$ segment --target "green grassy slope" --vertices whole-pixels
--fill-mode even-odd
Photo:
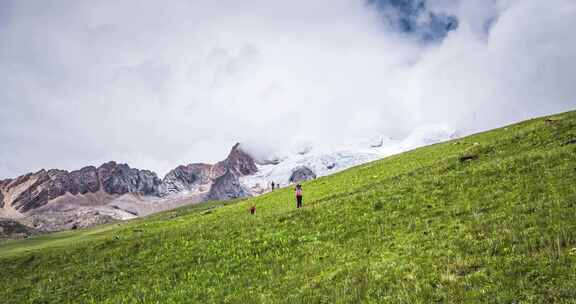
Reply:
[[[215,202],[176,210],[138,220],[81,231],[67,232],[0,244],[0,303],[314,303],[479,303],[525,303],[576,302],[576,111],[534,120],[449,142],[422,148],[361,166],[304,184],[304,208],[296,211],[291,189],[285,189],[244,201],[224,203]],[[250,216],[247,210],[254,203],[257,207],[256,215]]]

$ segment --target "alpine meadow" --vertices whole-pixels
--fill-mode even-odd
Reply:
[[[0,243],[0,303],[495,303],[576,303],[576,132],[576,111],[561,114],[530,120],[491,131],[416,149],[303,183],[306,195],[301,209],[295,209],[292,188],[284,188],[248,199],[206,202],[124,222],[37,236]],[[251,206],[256,208],[254,216],[248,211]]]
[[[576,304],[576,0],[169,0],[0,0],[0,304],[389,304]]]

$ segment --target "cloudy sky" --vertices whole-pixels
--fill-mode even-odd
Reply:
[[[11,177],[43,168],[75,169],[113,159],[163,174],[181,163],[221,160],[236,141],[270,150],[284,150],[305,142],[328,146],[375,133],[401,138],[417,127],[443,124],[467,134],[535,116],[576,109],[576,1],[572,0],[254,0],[173,0],[167,1],[81,0],[1,1],[0,11],[0,177]]]

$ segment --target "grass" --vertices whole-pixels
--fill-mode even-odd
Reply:
[[[576,111],[537,119],[460,139],[414,150],[303,184],[304,209],[296,210],[291,189],[284,189],[248,200],[229,202],[214,202],[183,208],[128,222],[53,234],[0,244],[0,303],[434,303],[576,303]],[[258,208],[252,217],[247,210],[253,203]]]

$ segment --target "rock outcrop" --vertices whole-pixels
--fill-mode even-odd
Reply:
[[[295,183],[307,180],[315,179],[316,178],[316,174],[309,168],[305,166],[299,166],[301,167],[294,168],[291,175],[289,180],[291,183]]]
[[[233,174],[238,177],[252,174],[256,173],[258,169],[255,162],[253,158],[241,149],[240,143],[236,143],[233,147],[227,158],[223,161],[219,162],[214,165],[213,172],[213,177],[216,178],[225,174],[228,170]]]
[[[238,143],[234,145],[226,159],[213,165],[199,163],[180,166],[171,171],[165,176],[159,189],[160,196],[165,196],[185,192],[202,192],[212,188],[216,185],[216,187],[225,187],[230,189],[234,188],[230,182],[233,181],[232,175],[237,181],[239,177],[253,174],[258,171],[255,161],[251,156],[241,149],[241,145]],[[246,196],[250,192],[242,191],[238,191],[238,195]],[[212,194],[221,197],[226,197],[226,195]],[[220,193],[220,190],[215,190],[214,193]],[[221,198],[211,198],[215,200]],[[226,175],[222,180],[220,178]],[[218,179],[221,182],[217,183]]]
[[[157,201],[160,205],[177,206],[186,198],[188,203],[201,201],[207,198],[218,200],[230,199],[248,196],[252,194],[238,182],[240,177],[256,173],[258,169],[253,158],[241,149],[240,144],[235,144],[226,159],[215,164],[191,164],[177,167],[171,171],[161,181],[154,172],[131,168],[126,164],[119,164],[113,161],[105,163],[98,167],[89,166],[71,172],[56,169],[42,170],[12,179],[0,180],[0,217],[15,219],[44,231],[78,228],[130,217],[138,216],[140,212],[135,213],[130,210],[139,210],[147,215],[154,210],[166,210],[163,206],[146,202]],[[173,194],[183,194],[183,196],[170,196]],[[137,197],[146,198],[141,200]]]
[[[39,233],[39,231],[35,229],[24,225],[15,220],[10,219],[6,219],[0,218],[0,240],[5,239],[14,239],[25,238],[29,236],[34,235]]]
[[[209,193],[207,197],[208,200],[226,200],[247,197],[251,195],[249,190],[248,190],[240,183],[238,178],[233,172],[229,170],[223,175],[215,179],[213,183]]]
[[[69,193],[73,195],[92,193],[99,191],[112,194],[136,193],[146,195],[157,195],[161,180],[157,178],[155,173],[145,170],[132,169],[127,164],[118,164],[114,162],[108,162],[97,168],[91,166],[70,172],[62,170],[41,170],[35,173],[27,174],[9,182],[0,184],[0,195],[2,195],[2,207],[9,206],[20,213],[24,213],[42,206],[46,204],[51,200]]]
[[[168,173],[164,178],[160,187],[159,192],[160,196],[166,196],[171,194],[175,194],[187,191],[202,191],[203,186],[209,187],[209,185],[212,181],[212,165],[206,164],[191,164],[184,166],[179,166]]]
[[[74,195],[78,194],[93,193],[100,189],[100,183],[99,176],[97,170],[94,166],[89,166],[83,168],[79,170],[73,171],[66,175],[64,175],[68,181],[66,188],[70,193]]]
[[[131,168],[125,164],[117,164],[114,162],[110,162],[101,166],[98,170],[103,190],[108,193],[113,194],[138,193],[145,195],[158,195],[158,189],[162,181],[157,177],[155,173],[147,170],[140,170]]]
[[[213,165],[205,164],[192,164],[178,167],[168,173],[163,180],[159,179],[154,172],[131,168],[126,164],[119,164],[112,161],[103,164],[99,167],[89,166],[71,172],[56,169],[44,170],[24,175],[12,180],[0,180],[0,208],[7,208],[23,214],[46,205],[50,201],[68,193],[74,196],[101,191],[106,194],[117,195],[131,193],[149,196],[163,197],[168,195],[187,191],[192,192],[198,192],[207,191],[212,183],[227,189],[235,189],[225,193],[235,192],[234,197],[245,196],[250,193],[234,188],[238,177],[253,174],[258,170],[253,158],[241,149],[240,144],[235,144],[226,159]],[[219,183],[215,183],[223,175],[227,175]],[[227,197],[227,195],[218,195],[218,197]],[[214,193],[220,193],[219,189]]]
[[[2,190],[5,186],[6,185],[11,182],[11,179],[6,179],[4,180],[0,180],[0,208],[3,208],[5,204],[4,201],[4,195],[2,191]]]

